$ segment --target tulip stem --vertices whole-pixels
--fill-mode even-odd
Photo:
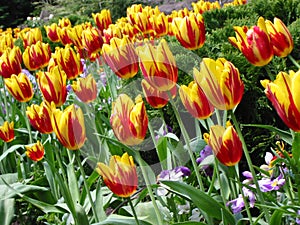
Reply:
[[[255,185],[259,200],[261,201],[259,202],[265,202],[264,199],[264,197],[261,190],[259,185],[258,182],[251,158],[248,150],[238,122],[232,110],[229,111],[231,118],[232,119],[235,126],[235,128],[242,143],[242,148],[243,146],[244,153],[248,166],[253,178],[253,182]],[[269,223],[270,219],[270,216],[268,210],[264,207],[262,208],[265,215],[265,217],[268,223]]]
[[[146,165],[146,164],[142,159],[139,152],[136,152],[136,159],[139,164],[140,167],[144,178],[145,180],[146,186],[151,200],[153,204],[154,210],[156,214],[158,222],[158,225],[164,225],[161,213],[159,209],[155,198],[153,194],[153,192],[148,175],[146,170],[144,169],[149,165]]]
[[[297,68],[300,69],[300,66],[296,60],[289,54],[288,57]]]
[[[29,135],[29,142],[30,144],[33,143],[31,128],[31,126],[29,120],[26,115],[26,104],[24,101],[22,104],[22,109],[24,110],[22,110],[24,113],[25,121],[26,125]]]
[[[130,206],[132,210],[133,215],[135,219],[137,225],[140,225],[139,222],[136,212],[133,205],[130,197],[128,197],[128,201]]]
[[[3,94],[4,103],[5,111],[6,121],[10,122],[9,121],[9,117],[8,106],[6,95],[7,91],[5,87],[5,84],[3,76],[1,76],[1,78],[3,86],[4,93]]]
[[[204,191],[204,188],[202,180],[194,155],[192,150],[190,146],[190,139],[184,125],[182,120],[177,109],[174,101],[172,97],[170,92],[168,92],[170,101],[171,104],[177,120],[180,128],[183,135],[184,140],[186,144],[188,152],[189,155],[195,172],[199,186],[201,191]]]
[[[95,217],[96,222],[99,222],[99,220],[97,212],[95,208],[94,203],[92,199],[90,191],[88,185],[86,181],[86,175],[83,167],[82,164],[79,153],[79,150],[75,151],[75,156],[77,163],[78,163],[82,178],[83,178],[84,188],[85,186],[86,191],[91,207],[92,210]]]

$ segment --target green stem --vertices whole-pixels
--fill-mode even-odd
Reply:
[[[300,69],[300,66],[296,60],[289,54],[288,57],[297,68]]]
[[[154,210],[156,214],[158,222],[158,225],[164,225],[161,213],[156,202],[150,182],[147,172],[145,168],[147,167],[146,163],[143,161],[138,151],[136,154],[136,159],[139,164],[140,168],[141,168],[142,174],[145,180],[146,186],[151,200],[153,204]]]
[[[22,104],[22,110],[24,114],[26,126],[29,134],[29,142],[30,144],[33,143],[32,133],[31,130],[31,126],[29,120],[26,115],[26,104],[24,101]]]
[[[213,190],[213,189],[215,182],[216,179],[218,175],[217,173],[219,173],[216,163],[215,164],[212,178],[210,182],[210,184],[207,194],[210,196]]]
[[[228,111],[231,115],[231,117],[235,126],[235,128],[242,143],[242,145],[244,153],[248,166],[253,178],[253,182],[256,188],[257,194],[258,194],[258,198],[260,201],[260,202],[264,203],[264,197],[260,189],[256,175],[250,155],[248,150],[238,122],[232,110]],[[264,206],[262,209],[265,215],[265,217],[268,223],[269,223],[270,219],[270,216],[268,211]]]
[[[169,95],[170,100],[169,100],[171,104],[180,128],[185,142],[187,147],[188,153],[190,157],[194,170],[196,175],[199,186],[201,191],[204,191],[204,188],[202,180],[195,158],[192,150],[190,146],[190,139],[184,125],[182,120],[177,109],[174,101],[172,98],[170,93],[168,93]]]
[[[219,162],[215,156],[214,159],[215,166],[217,169],[217,177],[219,182],[220,190],[221,197],[223,202],[224,206],[226,206],[226,201],[224,192],[223,187],[224,187],[221,182],[220,171],[218,170],[219,166]]]
[[[5,110],[6,121],[10,122],[9,121],[9,115],[8,106],[6,94],[7,92],[3,76],[1,76],[1,80],[3,85],[4,94],[3,95]]]
[[[129,196],[128,201],[130,206],[132,210],[135,220],[137,225],[139,225],[139,221],[135,210],[130,197]]]
[[[79,166],[80,171],[83,179],[84,186],[86,190],[87,195],[92,209],[93,213],[95,217],[96,222],[99,222],[99,220],[97,212],[95,208],[94,203],[92,199],[90,191],[88,185],[86,181],[86,175],[83,167],[82,164],[79,154],[79,150],[75,151],[75,157],[77,162]]]

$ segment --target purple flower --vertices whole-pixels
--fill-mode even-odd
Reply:
[[[262,192],[267,192],[275,190],[279,190],[285,183],[285,179],[284,179],[282,174],[281,174],[276,178],[274,179],[266,178],[258,181],[259,185],[260,188]]]
[[[228,202],[227,203],[226,205],[231,207],[232,212],[235,214],[239,213],[240,212],[241,212],[245,205],[243,199],[242,195],[240,194],[239,193],[239,197]]]
[[[200,151],[200,157],[196,159],[196,162],[199,164],[208,156],[213,154],[212,149],[209,145],[206,145],[203,150]]]
[[[295,221],[297,223],[295,224],[300,224],[300,218],[297,217]],[[300,210],[298,210],[297,213],[297,215],[300,215]]]
[[[158,177],[158,180],[166,180],[177,181],[182,180],[182,177],[189,176],[190,174],[191,173],[189,168],[183,166],[179,166],[174,169],[170,170],[165,170],[161,171],[161,172]]]

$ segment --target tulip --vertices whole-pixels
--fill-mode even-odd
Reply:
[[[272,103],[273,106],[276,110],[278,114],[283,121],[288,127],[296,132],[300,132],[300,103],[299,99],[300,81],[300,70],[296,72],[290,70],[289,74],[282,72],[279,73],[274,81],[264,80],[260,82],[265,89],[265,93],[267,97]]]
[[[47,37],[53,42],[59,42],[60,40],[59,35],[58,37],[57,29],[58,25],[56,23],[52,23],[52,24],[48,26],[44,26],[46,33]]]
[[[73,81],[72,88],[76,95],[82,102],[87,103],[94,101],[97,97],[97,85],[95,80],[91,74],[90,74],[86,77],[77,79],[77,81]]]
[[[10,123],[6,121],[5,121],[3,125],[1,126],[0,127],[0,138],[5,142],[11,142],[14,138],[14,122],[10,122]]]
[[[215,155],[221,163],[225,165],[226,166],[233,166],[237,164],[240,160],[243,154],[242,143],[238,136],[238,135],[233,126],[230,126],[225,129],[225,128],[219,125],[215,125],[210,127],[210,134],[208,142],[209,146],[212,148]]]
[[[125,94],[121,94],[113,103],[112,108],[112,113],[110,118],[110,122],[114,133],[118,140],[124,144],[132,146],[132,145],[136,145],[141,143],[145,138],[148,126],[148,117],[146,112],[146,108],[143,101],[141,100],[140,95],[136,100],[136,105],[130,98],[130,97]]]
[[[126,153],[124,153],[121,157],[117,155],[112,156],[110,160],[109,166],[99,162],[97,165],[96,171],[102,176],[104,182],[111,191],[118,196],[125,198],[129,197],[136,192],[137,187],[138,183],[138,178],[135,164],[133,158]]]
[[[122,39],[124,35],[123,35],[121,26],[117,24],[110,24],[108,28],[103,31],[103,33],[104,39],[106,44],[109,44],[112,38],[115,37],[121,39]]]
[[[61,42],[63,45],[72,44],[72,40],[69,36],[69,33],[72,28],[71,26],[66,26],[68,27],[57,27],[57,33]]]
[[[27,47],[37,43],[38,41],[42,42],[42,33],[40,29],[41,28],[30,28],[26,29],[26,28],[19,33],[19,37],[23,40],[23,45],[25,50]]]
[[[164,36],[168,34],[169,30],[169,28],[168,17],[163,13],[161,13],[156,16],[151,17],[149,18],[152,28],[155,32],[155,36],[158,37]]]
[[[82,40],[82,33],[84,29],[85,29],[83,24],[81,24],[74,26],[74,27],[67,30],[68,36],[69,38],[75,46],[79,49],[83,49]]]
[[[234,37],[229,37],[229,42],[235,47],[241,51],[249,62],[255,66],[263,66],[268,64],[272,60],[273,56],[273,47],[269,35],[267,31],[266,25],[263,16],[258,19],[257,25],[249,29],[247,26],[240,27],[236,26],[234,28],[236,34],[236,38]]]
[[[205,30],[204,21],[202,15],[198,13],[198,14],[191,13],[189,16],[185,16],[184,18],[178,17],[174,18],[172,24],[172,29],[173,33],[182,46],[190,50],[194,50],[200,48],[204,45],[205,39]]]
[[[274,18],[274,23],[268,20],[265,21],[267,30],[269,34],[273,48],[274,55],[281,57],[285,57],[290,54],[293,49],[294,45],[292,37],[289,31],[285,25],[280,19],[276,18]]]
[[[133,45],[128,38],[129,37],[125,37],[121,39],[117,38],[111,38],[109,46],[108,44],[104,44],[102,48],[103,54],[103,56],[106,62],[110,67],[112,70],[118,77],[126,79],[134,77],[137,73],[139,69],[138,62],[138,57]]]
[[[52,56],[52,60],[51,62],[51,66],[49,62],[49,66],[50,68],[56,65],[57,65],[66,73],[67,77],[67,79],[73,79],[83,72],[83,64],[81,61],[80,55],[78,52],[77,55],[73,49],[70,45],[67,45],[63,48],[57,48],[55,52]]]
[[[58,24],[60,28],[67,27],[71,27],[72,26],[71,21],[67,18],[63,18],[59,19],[59,20]]]
[[[66,82],[67,76],[65,72],[57,66],[56,66],[48,72],[46,72],[40,71],[36,73],[38,80],[39,87],[41,91],[45,101],[49,102],[49,103],[53,101],[54,103],[57,107],[61,106],[66,101],[67,91],[66,86]]]
[[[95,13],[97,14],[92,13],[92,16],[94,21],[98,28],[101,32],[105,29],[107,29],[110,24],[112,24],[112,22],[110,10],[104,9],[99,13]]]
[[[7,48],[13,49],[12,48],[14,47],[14,41],[15,41],[11,33],[6,33],[8,34],[4,34],[0,36],[0,56],[4,53]]]
[[[0,58],[0,74],[3,78],[7,78],[11,77],[11,75],[20,73],[22,69],[21,62],[22,64],[22,53],[19,47],[13,47],[12,49],[8,48],[6,49]]]
[[[99,53],[101,50],[102,46],[104,42],[103,38],[100,32],[97,28],[93,27],[89,27],[82,32],[82,42],[83,46],[87,51],[89,55],[93,54],[94,53]]]
[[[184,85],[181,85],[179,90],[179,94],[182,102],[185,107],[190,114],[194,117],[200,119],[205,119],[209,117],[213,112],[214,108],[208,100],[202,89],[201,89],[195,81],[191,81],[188,86]]]
[[[32,127],[41,133],[48,134],[53,132],[53,130],[51,122],[52,112],[55,108],[53,105],[51,107],[50,103],[46,102],[43,102],[39,105],[33,104],[29,107],[27,107],[26,114]]]
[[[36,141],[38,142],[30,146],[25,146],[26,150],[26,153],[27,157],[34,161],[37,161],[35,162],[42,160],[44,157],[44,147],[41,143],[40,141]]]
[[[23,55],[23,60],[26,67],[28,69],[32,71],[34,70],[41,69],[47,66],[51,57],[51,52],[50,45],[47,43],[38,42],[35,44],[27,47],[24,52]]]
[[[62,111],[58,109],[54,110],[52,116],[52,126],[57,138],[63,146],[70,150],[75,150],[79,149],[84,145],[86,138],[86,134],[84,121],[84,117],[81,108],[77,107],[73,104],[66,108]]]
[[[10,78],[6,78],[5,80],[5,84],[7,88],[10,93],[17,101],[22,102],[27,102],[31,100],[33,96],[34,93],[33,92],[32,85],[29,79],[26,74],[22,73],[20,73],[17,75],[13,74]]]
[[[212,59],[204,58],[200,65],[200,72],[194,67],[194,77],[198,85],[202,88],[208,99],[215,108],[222,110],[230,110],[236,107],[240,102],[242,98],[244,90],[244,85],[240,77],[238,69],[230,62],[223,58],[220,58],[215,61]]]
[[[144,79],[141,81],[143,92],[147,102],[153,107],[156,108],[161,108],[168,104],[169,98],[169,96],[167,91],[160,91],[157,89],[153,87]],[[177,87],[175,85],[170,91],[171,96],[174,98],[176,95],[177,91]]]
[[[143,75],[149,84],[160,91],[167,91],[173,88],[176,84],[178,77],[178,69],[176,65],[175,59],[168,46],[167,42],[163,38],[158,45],[159,46],[154,46],[149,42],[142,46],[137,47],[137,53],[140,58],[140,62],[139,64]]]

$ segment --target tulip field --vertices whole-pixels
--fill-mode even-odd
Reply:
[[[184,8],[165,15],[157,6],[134,4],[127,8],[126,15],[113,21],[110,8],[102,8],[88,16],[89,20],[84,22],[68,17],[52,16],[34,23],[0,30],[0,215],[1,225],[53,224],[68,225],[206,225],[257,225],[300,224],[300,18],[300,0],[237,0],[223,4],[200,0],[192,3],[190,9]]]

